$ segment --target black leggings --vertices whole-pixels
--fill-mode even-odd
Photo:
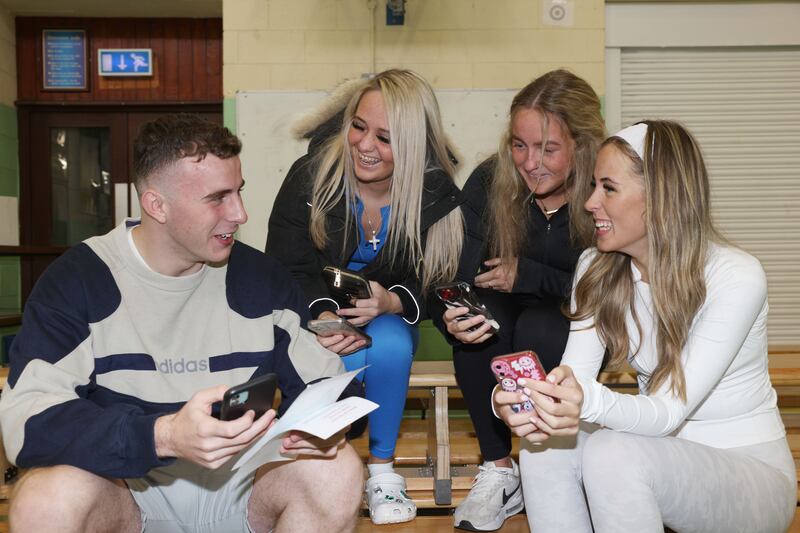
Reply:
[[[560,363],[569,332],[569,322],[561,313],[559,303],[534,299],[485,289],[476,288],[477,296],[500,323],[499,333],[483,343],[475,345],[464,344],[454,347],[453,356],[456,378],[462,393],[477,435],[482,456],[485,461],[494,461],[508,456],[511,451],[511,433],[507,426],[493,415],[491,407],[491,394],[496,382],[490,368],[490,361],[494,356],[530,349],[537,353],[545,369],[549,371]]]

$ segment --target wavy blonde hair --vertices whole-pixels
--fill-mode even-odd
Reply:
[[[643,180],[645,201],[645,227],[648,238],[648,276],[653,303],[658,357],[658,363],[646,387],[652,392],[668,382],[671,393],[686,402],[685,378],[680,357],[693,321],[706,296],[705,271],[709,243],[724,241],[712,222],[708,176],[700,148],[693,136],[681,125],[672,121],[642,121],[648,126],[643,161],[622,138],[611,136],[602,146],[612,146],[630,159],[630,169]],[[634,290],[629,256],[619,252],[599,252],[575,287],[575,311],[568,314],[571,320],[581,320],[594,316],[594,325],[607,348],[610,365],[619,365],[625,361],[630,350],[630,339],[625,322],[626,313],[632,313],[640,338],[643,331],[634,310]]]
[[[526,220],[532,194],[513,161],[511,147],[513,118],[518,111],[532,109],[539,111],[543,117],[544,127],[543,138],[546,139],[549,120],[558,120],[575,143],[571,167],[564,184],[569,197],[570,231],[574,243],[582,248],[589,245],[593,231],[591,219],[583,209],[582,203],[587,196],[597,150],[606,135],[599,97],[585,80],[566,70],[553,70],[537,78],[517,93],[510,107],[508,127],[501,138],[489,194],[490,238],[490,252],[506,261],[519,256],[526,241]]]
[[[358,105],[363,95],[370,91],[380,91],[384,101],[390,133],[390,141],[394,162],[390,193],[390,213],[388,221],[387,250],[392,259],[392,264],[402,261],[421,279],[424,291],[435,284],[454,279],[463,242],[463,219],[460,208],[456,208],[428,228],[425,244],[421,242],[421,214],[425,172],[440,168],[452,179],[456,164],[450,159],[448,143],[442,125],[438,103],[431,87],[422,77],[409,70],[391,69],[363,82],[355,91],[345,109],[341,131],[325,144],[316,158],[316,171],[312,195],[310,230],[312,241],[317,248],[323,248],[328,240],[327,213],[345,196],[347,213],[344,234],[349,235],[353,223],[358,224],[352,209],[357,189],[354,165],[347,139]]]

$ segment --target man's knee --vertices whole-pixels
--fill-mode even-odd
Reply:
[[[296,517],[288,516],[298,512],[307,521],[307,509],[313,508],[317,519],[330,525],[329,531],[347,530],[354,523],[361,504],[364,482],[363,463],[353,448],[348,444],[340,449],[335,459],[319,459],[305,458],[281,465],[268,471],[257,479],[250,506],[253,521],[258,522],[258,514],[265,513],[264,519],[266,523],[286,522],[293,523]],[[284,520],[278,520],[284,513],[288,513]]]
[[[84,523],[100,501],[109,498],[109,492],[115,489],[114,482],[75,467],[61,465],[52,467],[38,468],[30,471],[17,482],[10,501],[9,518],[13,527],[21,531],[30,530],[26,524],[69,524]],[[116,509],[121,513],[123,509]]]
[[[311,468],[305,470],[305,475],[302,481],[305,494],[318,499],[318,505],[328,507],[327,512],[336,515],[348,516],[353,513],[357,512],[361,504],[364,485],[364,468],[362,460],[350,444],[346,444],[339,451],[335,460],[321,460]],[[331,487],[338,496],[331,499]]]

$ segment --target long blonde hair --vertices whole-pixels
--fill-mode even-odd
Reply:
[[[631,161],[631,170],[643,179],[645,200],[645,227],[648,238],[648,277],[653,300],[658,363],[648,382],[647,391],[653,391],[668,382],[670,392],[686,402],[685,378],[680,357],[693,321],[706,296],[705,271],[709,243],[724,241],[713,225],[710,209],[710,192],[707,172],[699,145],[683,126],[673,121],[643,121],[648,127],[644,145],[644,160],[620,137],[610,137],[601,146],[613,146]],[[628,312],[632,313],[641,340],[642,331],[634,309],[634,294],[630,257],[620,252],[599,252],[575,287],[575,311],[569,314],[570,320],[582,320],[593,316],[595,326],[608,351],[610,365],[618,365],[625,361],[631,348],[625,318]]]
[[[456,208],[428,228],[426,242],[421,242],[421,206],[425,173],[439,168],[452,179],[456,167],[448,152],[448,144],[442,126],[438,103],[432,89],[422,77],[409,70],[392,69],[380,73],[359,85],[345,108],[341,131],[325,144],[316,158],[316,171],[312,195],[310,230],[312,241],[317,248],[322,249],[328,241],[327,214],[344,196],[347,213],[344,232],[348,236],[355,216],[352,210],[357,188],[353,162],[347,139],[359,103],[363,95],[369,91],[380,91],[384,101],[390,133],[390,141],[394,162],[394,169],[391,181],[387,244],[392,263],[403,261],[422,281],[423,289],[454,278],[463,242],[463,219],[460,208]]]
[[[509,114],[509,124],[501,139],[495,165],[494,175],[490,186],[489,205],[491,227],[490,252],[506,261],[520,255],[526,239],[526,223],[531,193],[524,179],[519,173],[512,158],[511,146],[513,118],[519,110],[534,109],[541,113],[546,129],[550,119],[558,120],[574,141],[573,161],[564,185],[569,195],[570,231],[573,242],[580,247],[585,247],[590,243],[593,230],[591,220],[583,209],[582,204],[587,194],[598,146],[606,136],[599,98],[587,82],[574,74],[565,70],[553,70],[537,78],[517,93],[512,102]],[[543,131],[545,140],[547,131]]]

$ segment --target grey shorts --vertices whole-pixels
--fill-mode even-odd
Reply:
[[[169,466],[151,470],[145,477],[125,480],[133,497],[140,509],[142,518],[142,531],[148,533],[253,533],[247,521],[247,507],[253,488],[254,472],[244,475],[231,468],[235,461],[235,457],[218,470],[210,470],[188,462],[180,460]]]

